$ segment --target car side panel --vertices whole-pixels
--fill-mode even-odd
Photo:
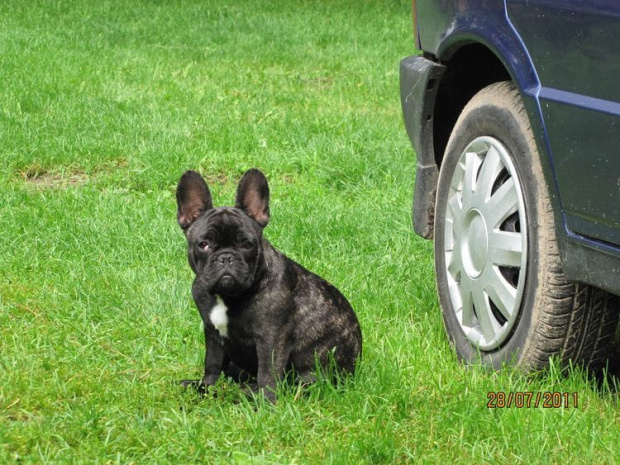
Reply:
[[[559,193],[568,229],[581,236],[620,245],[620,88],[617,84],[620,70],[620,2],[597,0],[587,2],[572,0],[507,0],[509,17],[528,49],[541,83],[538,98],[546,129],[548,143],[556,174]]]
[[[520,89],[537,88],[538,80],[526,50],[507,18],[503,2],[495,0],[461,1],[451,0],[417,0],[418,18],[423,18],[418,25],[421,44],[424,51],[432,54],[442,61],[449,61],[452,55],[461,47],[469,43],[480,43],[489,48],[504,64]]]

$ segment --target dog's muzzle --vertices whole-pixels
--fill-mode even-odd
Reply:
[[[215,282],[215,289],[218,293],[233,295],[245,289],[248,269],[242,258],[230,252],[223,252],[213,258],[211,268],[214,272]]]

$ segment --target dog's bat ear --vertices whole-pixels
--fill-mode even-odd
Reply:
[[[206,183],[199,173],[189,170],[184,173],[180,179],[177,188],[176,194],[178,210],[177,211],[177,219],[180,226],[185,232],[193,222],[207,210],[213,208],[212,199],[209,189]]]
[[[269,189],[266,177],[259,169],[250,169],[243,176],[238,186],[235,206],[241,209],[249,216],[253,219],[263,228],[268,224],[270,218],[269,207]]]

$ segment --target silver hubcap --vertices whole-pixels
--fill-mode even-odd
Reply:
[[[522,191],[515,167],[504,145],[493,137],[479,137],[469,144],[460,157],[451,180],[447,203],[444,251],[450,299],[458,321],[466,337],[479,349],[487,351],[497,348],[507,339],[518,317],[524,288],[527,256],[527,226]]]

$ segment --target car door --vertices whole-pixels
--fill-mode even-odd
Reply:
[[[547,137],[547,142],[567,227],[572,232],[581,236],[620,246],[620,85],[620,2],[616,0],[507,0],[508,16],[528,50],[540,81],[540,89],[525,89],[538,98]]]

